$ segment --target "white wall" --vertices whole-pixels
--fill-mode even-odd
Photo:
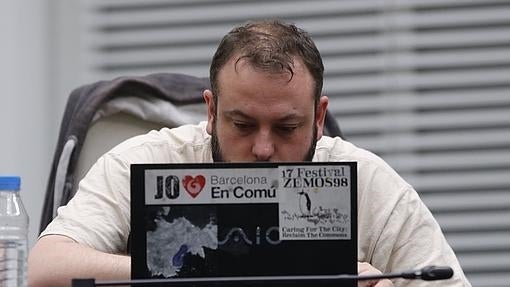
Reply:
[[[2,89],[0,96],[0,175],[20,175],[22,179],[22,199],[30,217],[29,243],[31,247],[37,238],[47,180],[57,139],[59,126],[67,98],[71,90],[84,83],[80,41],[80,1],[52,0],[2,0],[0,4],[0,82]]]
[[[0,174],[20,175],[22,179],[22,199],[30,217],[30,244],[34,243],[38,228],[47,175],[49,170],[49,164],[56,127],[51,125],[51,113],[54,102],[53,98],[49,93],[49,54],[47,1],[11,1],[0,1],[0,35],[2,39],[0,46],[0,82],[2,89],[0,96],[0,129],[2,134],[0,142]]]
[[[84,67],[82,38],[81,15],[83,12],[81,1],[75,0],[70,1],[66,0],[49,0],[51,5],[49,13],[50,17],[51,42],[51,52],[53,60],[49,68],[51,69],[51,92],[55,102],[52,127],[59,128],[67,99],[71,91],[79,86],[89,83],[84,77]],[[55,138],[55,145],[57,139]]]

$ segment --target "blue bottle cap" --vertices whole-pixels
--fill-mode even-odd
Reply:
[[[20,177],[18,176],[0,176],[0,190],[8,190],[19,191],[20,187]]]

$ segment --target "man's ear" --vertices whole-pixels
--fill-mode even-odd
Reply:
[[[214,96],[211,90],[206,89],[203,93],[203,97],[205,101],[207,106],[208,122],[206,128],[207,133],[211,135],[213,130],[213,126],[215,118],[216,113],[216,109],[214,101]]]
[[[321,96],[319,100],[318,104],[316,108],[316,113],[315,113],[317,128],[317,132],[316,139],[319,140],[323,135],[325,119],[327,109],[328,105],[328,101],[329,101],[327,96]]]

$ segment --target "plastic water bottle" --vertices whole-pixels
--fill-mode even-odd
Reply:
[[[0,286],[5,287],[26,287],[27,261],[27,244],[28,222],[28,216],[19,196],[20,184],[20,177],[14,176],[0,176]]]

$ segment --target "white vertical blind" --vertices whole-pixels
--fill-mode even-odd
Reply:
[[[89,62],[86,72],[90,81],[124,75],[140,75],[157,72],[176,72],[207,77],[209,63],[220,38],[235,25],[250,19],[276,17],[293,22],[311,33],[323,56],[326,69],[325,91],[330,97],[330,109],[337,118],[347,139],[382,156],[405,178],[413,184],[438,220],[474,286],[508,286],[510,276],[510,1],[480,0],[398,0],[344,1],[284,0],[280,1],[230,0],[103,0],[99,1],[83,1],[84,15],[83,31],[84,37],[83,51]]]

